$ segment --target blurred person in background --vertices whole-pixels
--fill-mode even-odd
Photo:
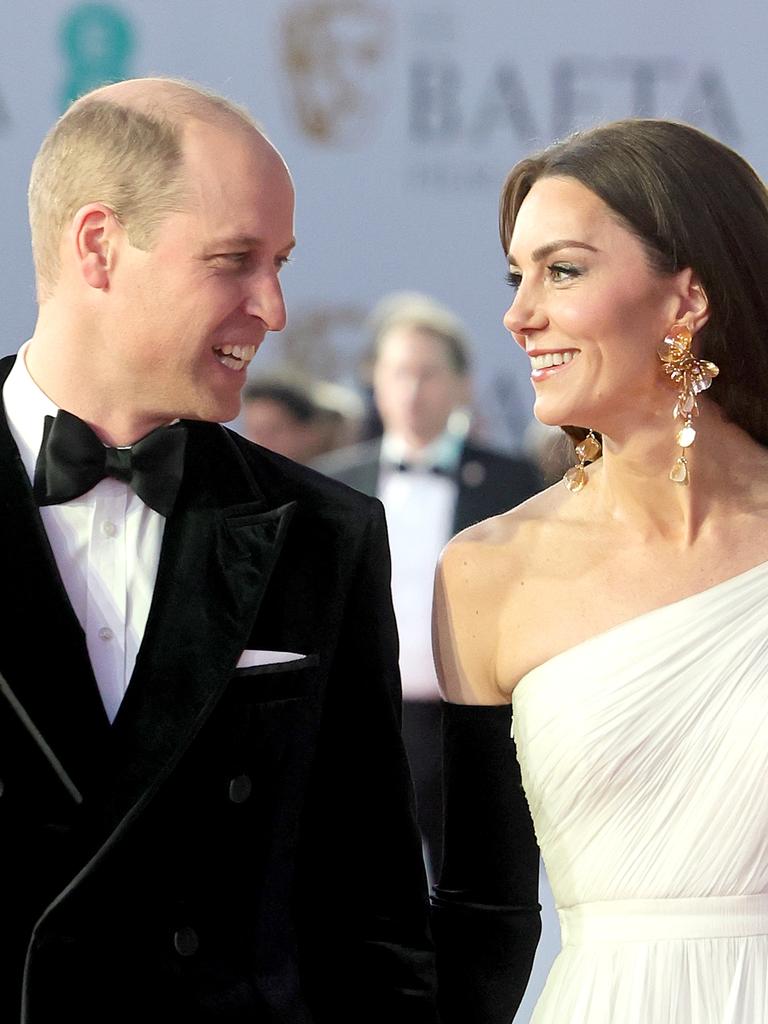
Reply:
[[[242,417],[243,433],[249,440],[295,461],[303,463],[311,461],[321,452],[315,427],[318,409],[306,389],[294,383],[267,378],[251,380],[242,391]]]
[[[361,440],[361,434],[365,412],[365,403],[359,393],[350,387],[329,380],[315,380],[311,386],[311,393],[317,409],[317,425],[320,447],[317,455],[324,454],[352,445]]]
[[[489,516],[505,511],[535,493],[542,486],[538,471],[530,460],[501,453],[478,443],[469,437],[471,392],[469,343],[463,323],[449,310],[427,296],[416,293],[396,293],[383,299],[368,318],[372,337],[370,360],[374,402],[383,426],[383,436],[339,451],[315,463],[316,468],[382,501],[386,509],[393,565],[393,597],[400,636],[400,664],[404,695],[403,733],[416,788],[417,814],[432,879],[437,877],[442,854],[441,717],[440,696],[431,654],[430,619],[434,572],[441,549],[456,532]]]
[[[354,395],[347,396],[346,389],[322,382],[309,386],[299,382],[272,378],[257,378],[251,380],[243,390],[242,431],[249,440],[300,463],[307,464],[322,455],[349,444],[355,438],[362,407]]]

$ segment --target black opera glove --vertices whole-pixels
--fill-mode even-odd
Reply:
[[[442,1024],[510,1024],[525,992],[541,930],[538,896],[539,854],[527,801],[523,792],[511,727],[510,706],[479,706],[444,703],[443,714],[445,812],[443,868],[432,896],[432,924],[437,956],[438,1000]]]

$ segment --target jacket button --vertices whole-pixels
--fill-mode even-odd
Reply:
[[[240,804],[246,801],[252,793],[252,782],[250,778],[247,774],[242,774],[232,779],[229,784],[229,800],[236,804]]]
[[[199,939],[195,930],[192,927],[186,926],[175,930],[173,938],[173,944],[176,951],[181,957],[188,957],[194,955],[197,951],[199,947]]]
[[[485,481],[486,475],[485,467],[479,462],[475,460],[470,460],[465,463],[461,470],[461,477],[462,481],[467,487],[474,488],[478,487]]]

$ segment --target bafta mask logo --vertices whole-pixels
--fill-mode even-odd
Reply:
[[[292,106],[304,133],[318,143],[326,145],[353,145],[363,140],[374,124],[382,99],[387,93],[383,64],[392,36],[390,15],[383,7],[371,0],[307,0],[294,4],[281,21],[283,63],[288,74]]]

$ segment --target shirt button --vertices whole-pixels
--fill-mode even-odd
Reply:
[[[114,638],[114,634],[112,630],[108,627],[103,627],[99,629],[98,634],[99,638],[103,641],[109,641]]]
[[[109,538],[113,538],[117,533],[117,527],[115,523],[106,519],[102,524],[101,528],[103,533],[105,537]]]
[[[252,790],[252,783],[249,775],[243,774],[232,779],[229,784],[229,799],[232,803],[239,804],[244,803],[250,797]]]
[[[173,944],[176,951],[180,956],[185,957],[193,956],[197,951],[199,947],[199,939],[195,930],[188,926],[177,929],[174,933],[173,938]]]

